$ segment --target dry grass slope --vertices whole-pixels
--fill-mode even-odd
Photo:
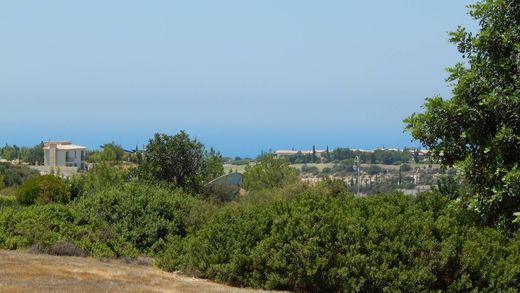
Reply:
[[[0,250],[0,292],[143,292],[263,292],[259,290],[236,288],[230,287],[205,280],[197,279],[165,272],[150,266],[146,266],[127,264],[118,261],[104,262],[94,259],[75,257],[63,257],[32,254],[24,252]]]

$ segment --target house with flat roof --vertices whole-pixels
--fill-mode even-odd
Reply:
[[[44,143],[44,166],[51,167],[75,167],[79,169],[85,169],[85,157],[87,148],[83,146],[73,144],[68,141],[49,141]]]

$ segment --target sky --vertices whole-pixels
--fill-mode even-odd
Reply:
[[[51,0],[0,1],[0,144],[34,145],[44,140],[69,140],[93,149],[113,140],[127,148],[144,145],[155,132],[174,134],[184,129],[193,137],[229,156],[253,156],[268,150],[348,147],[357,148],[420,146],[405,133],[402,119],[420,110],[425,98],[436,95],[450,98],[450,89],[445,82],[446,68],[462,60],[456,47],[448,42],[448,33],[461,25],[473,29],[476,25],[468,15],[466,6],[473,1],[436,0],[427,2],[414,0],[374,1],[332,0],[319,1],[301,0],[140,1],[124,0],[99,1]]]

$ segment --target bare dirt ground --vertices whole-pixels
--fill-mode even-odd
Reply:
[[[0,250],[0,292],[144,292],[259,292],[267,292],[259,290],[235,288],[204,280],[179,275],[162,271],[154,267],[130,264],[125,264],[116,260],[105,262],[96,259],[88,258],[43,255],[17,251],[10,251]]]

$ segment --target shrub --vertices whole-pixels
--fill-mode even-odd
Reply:
[[[123,238],[141,251],[148,251],[159,239],[165,239],[167,235],[179,235],[184,236],[186,232],[185,220],[189,215],[191,207],[195,204],[196,200],[179,189],[174,191],[170,189],[144,183],[131,182],[102,191],[92,195],[82,197],[74,204],[91,218],[104,220]]]
[[[31,205],[36,203],[41,204],[54,203],[52,202],[61,203],[66,203],[70,200],[70,196],[63,181],[59,178],[52,175],[45,175],[31,178],[18,187],[16,196],[19,203],[23,205]]]
[[[408,172],[413,170],[413,167],[412,169],[411,165],[404,163],[406,164],[402,164],[401,167],[401,171],[404,172]]]
[[[119,166],[104,162],[98,163],[91,169],[88,172],[76,175],[67,179],[67,185],[73,199],[83,195],[92,194],[124,183],[125,182],[129,181],[131,171],[123,169]]]
[[[0,176],[2,176],[5,187],[8,187],[20,185],[26,180],[34,176],[38,176],[38,172],[30,169],[29,167],[22,165],[15,165],[8,163],[0,163]]]
[[[39,251],[45,251],[60,241],[68,241],[72,243],[78,248],[93,256],[108,257],[129,255],[135,257],[136,251],[116,233],[112,229],[107,223],[98,219],[88,217],[76,208],[59,204],[51,204],[47,205],[34,205],[26,207],[12,208],[5,207],[0,210],[0,248],[15,249],[32,246],[37,247]]]
[[[296,181],[298,181],[298,171],[294,168],[290,167],[287,161],[283,159],[277,159],[270,153],[259,158],[255,164],[246,166],[244,176],[244,188],[249,191],[274,188],[278,188]]]
[[[370,175],[374,175],[378,174],[382,172],[382,168],[380,166],[376,165],[370,165],[367,170],[367,173]]]
[[[371,196],[362,199],[346,195],[332,197],[323,195],[320,189],[305,189],[297,196],[260,205],[230,205],[214,215],[198,230],[184,238],[170,236],[163,245],[164,249],[158,256],[158,266],[168,270],[180,270],[196,275],[236,285],[311,292],[392,291],[501,291],[518,289],[520,236],[518,232],[511,238],[491,228],[482,228],[475,225],[462,210],[455,208],[446,197],[436,193],[420,194],[415,198],[400,194]]]
[[[87,255],[87,253],[83,250],[77,247],[73,242],[66,240],[59,240],[46,249],[46,253],[51,255],[64,256],[79,256],[83,257]]]

